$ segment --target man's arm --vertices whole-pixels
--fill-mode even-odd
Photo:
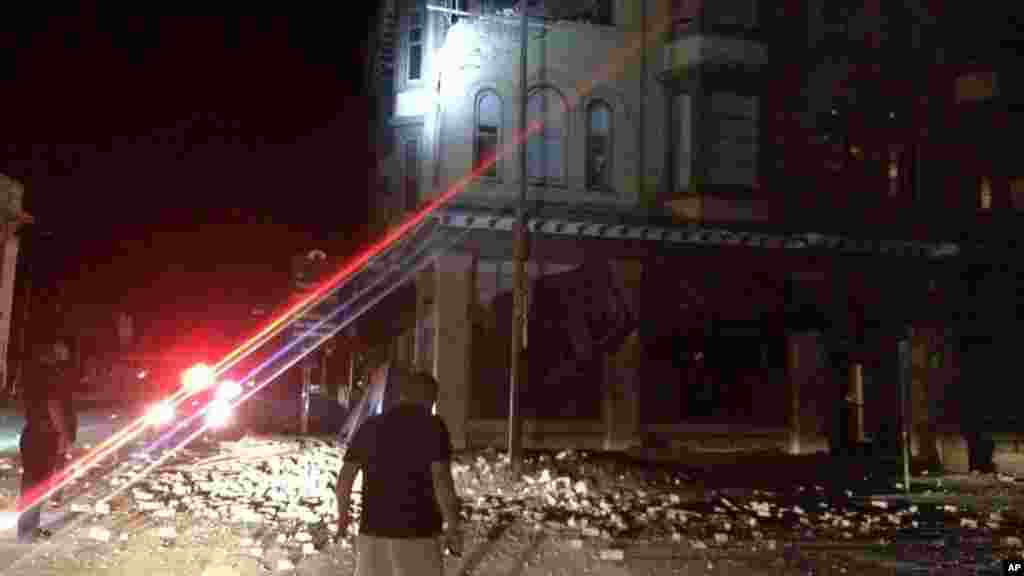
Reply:
[[[447,524],[449,530],[456,529],[460,526],[459,502],[455,492],[454,483],[451,471],[450,461],[431,462],[431,469],[433,482],[434,494],[440,508],[444,522]]]
[[[339,472],[336,487],[336,494],[338,509],[339,526],[338,527],[338,536],[343,537],[350,521],[350,507],[352,487],[356,476],[360,468],[357,463],[349,461],[344,461]]]

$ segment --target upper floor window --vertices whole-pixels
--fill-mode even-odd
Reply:
[[[1009,182],[1010,193],[1010,197],[1013,208],[1016,211],[1024,211],[1024,178],[1014,178]]]
[[[468,12],[468,0],[445,0],[445,5],[448,9],[459,12]],[[461,16],[458,14],[448,14],[448,21],[449,25],[455,25]]]
[[[587,106],[587,150],[586,158],[587,188],[604,192],[612,192],[611,166],[612,152],[612,111],[610,106],[602,100],[594,100]]]
[[[965,74],[956,78],[956,93],[955,97],[957,103],[989,100],[994,96],[997,89],[997,79],[995,73],[991,72],[980,72],[982,73]]]
[[[476,169],[481,171],[479,175],[490,178],[498,178],[499,173],[498,164],[498,151],[501,135],[502,104],[498,95],[492,90],[485,90],[478,95],[476,102],[476,128],[474,165]]]
[[[900,151],[892,147],[888,152],[887,167],[888,193],[890,197],[898,197],[900,190]]]
[[[566,136],[566,105],[561,95],[553,87],[543,87],[533,91],[529,97],[527,105],[528,109],[527,116],[529,137],[527,144],[527,166],[529,179],[536,183],[547,184],[564,184],[565,176],[566,149],[564,145]]]
[[[985,211],[991,210],[993,197],[991,179],[987,177],[981,177],[979,184],[979,206],[980,210]]]
[[[422,69],[424,38],[424,20],[422,11],[415,9],[409,15],[407,44],[408,54],[407,66],[408,74],[408,80],[414,81],[422,79]]]
[[[755,186],[757,178],[758,150],[758,97],[726,92],[716,92],[711,95],[711,111],[713,132],[711,162],[709,166],[709,177],[711,183],[751,187]]]

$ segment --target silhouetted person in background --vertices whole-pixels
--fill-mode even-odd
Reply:
[[[75,390],[77,383],[70,358],[70,350],[64,339],[58,338],[54,345],[55,368],[53,392],[55,401],[59,403],[61,419],[60,434],[60,441],[58,447],[58,463],[62,468],[72,457],[72,450],[77,438],[78,420],[77,413],[74,406]],[[63,490],[58,490],[52,498],[56,501],[62,500]]]
[[[48,532],[40,528],[41,512],[47,500],[41,497],[50,487],[49,481],[64,463],[63,455],[67,449],[66,416],[57,368],[58,356],[53,339],[49,339],[48,344],[41,346],[26,365],[26,379],[22,387],[25,418],[26,422],[19,443],[23,472],[18,508],[19,513],[17,531],[19,541],[30,542],[41,536],[49,536]]]

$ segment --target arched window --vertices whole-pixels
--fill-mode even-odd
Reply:
[[[566,105],[560,94],[552,87],[543,87],[536,90],[529,96],[527,118],[530,134],[527,145],[527,163],[529,179],[535,183],[544,184],[562,184],[565,180],[565,169]],[[539,124],[534,131],[535,122]]]
[[[602,100],[594,100],[587,107],[587,141],[586,161],[587,189],[605,192],[612,192],[612,111],[610,106]]]
[[[502,104],[499,96],[492,90],[485,90],[479,94],[476,100],[475,118],[474,159],[474,169],[480,170],[480,176],[497,179],[500,173],[498,165],[498,152],[501,139],[502,117]]]

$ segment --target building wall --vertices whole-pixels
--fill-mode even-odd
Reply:
[[[15,218],[22,213],[23,189],[19,182],[0,174],[0,213],[5,219],[0,225],[3,246],[0,252],[0,386],[6,386],[8,382],[8,365],[12,339],[11,328],[18,253],[19,249],[19,240],[15,234],[18,224]]]
[[[528,88],[553,87],[567,107],[563,151],[565,181],[558,185],[530,187],[529,197],[547,202],[592,205],[628,210],[650,203],[671,186],[671,174],[666,170],[683,128],[686,133],[697,131],[700,116],[710,109],[696,98],[685,122],[673,111],[678,85],[666,85],[664,77],[718,60],[741,61],[763,58],[764,49],[752,38],[730,36],[727,30],[710,29],[671,39],[673,2],[663,1],[627,2],[615,1],[615,26],[560,21],[545,31],[532,30],[528,48]],[[519,33],[516,19],[463,19],[451,27],[445,14],[425,11],[424,3],[411,1],[399,4],[400,35],[393,126],[419,125],[422,145],[421,197],[428,197],[466,178],[474,168],[474,136],[477,96],[484,90],[492,90],[501,98],[501,145],[496,178],[469,182],[459,201],[507,204],[518,194],[518,167]],[[610,191],[587,190],[586,173],[587,106],[598,99],[612,108],[612,173]],[[424,16],[422,70],[420,79],[410,79],[410,29],[420,13]],[[693,141],[695,148],[708,148],[702,142]],[[704,139],[711,138],[712,130],[704,130]]]
[[[989,98],[957,99],[956,79],[979,65],[953,64],[937,21],[945,16],[926,3],[840,5],[820,0],[750,3],[756,10],[749,20],[716,12],[719,5],[697,2],[615,0],[615,27],[563,22],[542,35],[532,32],[528,53],[528,87],[551,86],[566,101],[564,185],[530,186],[529,198],[572,206],[630,211],[668,202],[681,220],[766,220],[773,226],[885,236],[958,238],[965,227],[986,224],[987,212],[1015,207],[1013,180],[1019,177],[1007,152],[984,134],[1010,121],[1013,115],[984,104]],[[446,16],[425,11],[424,1],[398,1],[399,33],[392,125],[395,135],[390,200],[395,215],[412,206],[402,186],[415,171],[420,202],[454,185],[466,187],[455,202],[503,207],[518,195],[519,29],[516,21],[462,19],[452,28]],[[871,434],[893,420],[895,339],[879,336],[899,323],[921,326],[921,314],[900,309],[924,293],[911,264],[901,271],[909,280],[894,295],[879,267],[850,260],[839,263],[808,262],[804,267],[825,269],[820,305],[836,323],[828,339],[852,342],[864,370],[865,433]],[[494,335],[499,314],[488,306],[503,288],[481,288],[501,276],[478,261],[479,301],[469,311],[463,354],[472,358],[462,376],[494,393],[490,402],[500,409],[507,395],[505,344]],[[710,166],[718,157],[719,119],[710,95],[719,89],[756,96],[756,178],[741,185],[714,182]],[[814,391],[813,413],[801,427],[812,438],[828,435],[850,374],[828,365],[822,337],[804,342],[816,360],[811,371],[755,384],[759,407],[792,391],[793,377]],[[586,189],[586,109],[597,98],[613,108],[611,193]],[[496,179],[473,178],[477,95],[492,90],[501,100],[500,152]],[[922,368],[916,398],[920,414],[947,414],[938,407],[956,373]],[[416,7],[423,17],[421,78],[409,79],[409,27]],[[453,321],[436,316],[428,321],[436,339],[415,349],[417,358],[432,348],[437,363],[445,343],[439,337]],[[737,302],[753,301],[730,279],[704,291]],[[982,176],[992,190],[992,210],[977,210]],[[715,257],[684,260],[697,276],[705,276]],[[406,166],[405,142],[416,139],[419,166]],[[756,306],[718,307],[722,314],[751,315]],[[790,272],[786,261],[768,266],[778,280]],[[791,425],[794,418],[781,403],[773,415]],[[465,410],[484,416],[479,394]],[[943,321],[930,318],[927,328],[945,334]],[[753,286],[753,290],[779,295],[778,287]],[[929,345],[948,346],[948,336]]]

